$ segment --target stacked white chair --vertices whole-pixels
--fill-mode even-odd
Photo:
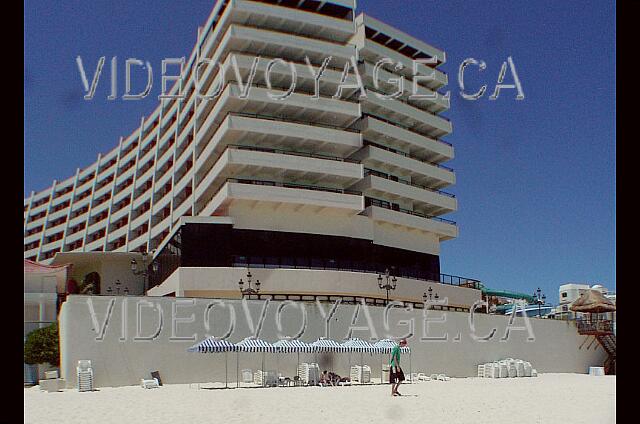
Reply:
[[[530,377],[534,375],[531,363],[523,360],[510,358],[508,358],[491,363],[487,363],[478,365],[478,377],[482,376],[485,378],[504,378],[508,377],[512,378],[517,377]]]
[[[484,377],[487,378],[498,378],[498,373],[500,369],[498,365],[492,362],[487,363],[489,364],[484,364]]]
[[[513,378],[517,377],[517,369],[515,363],[509,363],[508,366],[508,376],[509,378]]]
[[[306,384],[316,384],[319,380],[319,367],[317,363],[301,363],[298,367],[298,375],[302,381]]]
[[[363,383],[370,383],[371,379],[371,368],[367,365],[362,366],[358,365],[353,365],[350,370],[350,377],[351,381]]]
[[[249,383],[253,382],[253,373],[251,369],[244,369],[242,370],[242,374],[243,382],[245,383]]]
[[[479,367],[478,368],[477,377],[482,378],[486,377],[485,376],[485,364],[481,364],[477,366]]]
[[[370,366],[366,365],[364,365],[361,369],[361,380],[359,380],[363,383],[370,383],[371,381],[371,370]]]
[[[77,367],[77,373],[78,391],[80,392],[93,391],[94,389],[93,372],[90,360],[79,360]]]
[[[499,370],[498,377],[500,378],[504,378],[508,377],[508,366],[505,362],[501,361],[499,363]]]
[[[361,380],[361,367],[357,365],[353,365],[350,369],[350,380],[353,382],[360,382]]]

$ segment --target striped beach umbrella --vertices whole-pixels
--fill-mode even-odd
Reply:
[[[225,353],[225,387],[228,387],[228,368],[227,357],[226,353],[230,351],[237,351],[238,349],[234,344],[222,339],[219,339],[214,337],[210,337],[186,349],[190,352],[209,353]]]
[[[231,351],[235,351],[238,349],[234,344],[222,339],[219,339],[214,337],[210,337],[194,345],[186,350],[190,352],[211,353],[218,353]]]
[[[358,338],[352,338],[340,344],[350,352],[368,352],[372,353],[379,352],[378,348],[372,344],[368,342]]]
[[[363,352],[375,353],[380,351],[372,344],[361,339],[357,338],[351,338],[340,345],[349,351],[349,368],[351,368],[351,352],[359,352],[361,357],[360,366],[363,366]]]
[[[262,367],[261,372],[264,374],[265,353],[277,353],[277,348],[272,344],[260,339],[252,337],[248,337],[236,344],[238,351],[255,353],[256,352],[262,352]],[[265,383],[265,378],[263,376],[263,387]],[[238,365],[237,367],[237,374],[238,372]],[[238,386],[239,384],[239,377],[238,379]]]
[[[316,352],[345,352],[348,350],[344,346],[333,340],[324,338],[320,338],[310,345],[314,348]]]
[[[315,348],[311,345],[307,343],[301,341],[297,339],[281,339],[273,344],[279,352],[288,353],[297,353],[297,363],[296,370],[298,369],[300,362],[300,352],[307,353],[311,353],[315,351]]]
[[[394,347],[398,345],[398,342],[390,339],[384,339],[372,344],[377,348],[378,348],[380,353],[390,353]],[[409,353],[411,349],[407,346],[399,348],[402,353]]]
[[[277,348],[272,344],[260,339],[249,337],[236,344],[239,350],[245,352],[259,352],[266,353],[264,352],[272,353],[276,352]]]
[[[273,345],[279,352],[290,353],[302,352],[306,353],[310,353],[314,351],[314,347],[307,343],[301,341],[297,339],[281,339],[274,343]]]

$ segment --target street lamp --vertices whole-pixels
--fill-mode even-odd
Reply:
[[[436,303],[439,299],[439,296],[436,292],[434,296],[433,294],[433,290],[431,286],[430,285],[427,291],[428,292],[423,293],[423,299],[425,304],[428,302],[432,302],[433,299],[435,299]]]
[[[533,295],[534,299],[534,303],[538,304],[538,308],[539,312],[538,316],[541,317],[541,305],[545,304],[546,300],[546,297],[543,293],[541,296],[541,289],[537,288]]]
[[[252,279],[252,275],[249,269],[246,277],[248,286],[245,290],[243,281],[241,277],[238,283],[240,291],[243,297],[253,295],[253,294],[258,295],[260,290],[260,281],[256,280],[255,284],[255,288],[251,288]]]
[[[381,274],[379,274],[377,279],[379,288],[386,290],[386,306],[389,301],[389,291],[396,289],[397,280],[394,275],[391,279],[391,284],[390,281],[391,276],[388,267],[385,271],[385,277],[387,283],[383,284],[383,278]]]
[[[130,260],[131,270],[133,274],[137,276],[142,275],[144,279],[144,293],[146,294],[148,287],[148,280],[149,274],[148,265],[149,255],[153,256],[155,249],[149,253],[145,252],[142,253],[142,265],[141,269],[138,269],[138,264],[135,258]],[[158,264],[154,261],[152,264],[152,269],[154,273],[158,271]]]

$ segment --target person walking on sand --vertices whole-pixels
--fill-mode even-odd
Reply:
[[[405,347],[407,343],[406,339],[402,339],[392,350],[390,364],[390,372],[391,394],[393,396],[400,396],[402,395],[398,392],[398,388],[401,382],[405,380],[404,374],[400,366],[400,351],[401,347]]]

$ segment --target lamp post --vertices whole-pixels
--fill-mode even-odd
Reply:
[[[241,277],[238,283],[240,291],[243,297],[253,295],[258,295],[260,290],[260,281],[256,280],[255,284],[255,288],[251,288],[252,279],[252,275],[249,269],[246,277],[247,279],[248,288],[244,288],[244,283]]]
[[[538,316],[541,317],[541,305],[545,304],[546,300],[546,297],[543,293],[541,296],[541,292],[542,293],[540,288],[536,288],[538,289],[534,292],[533,296],[535,300],[534,301],[538,306],[539,313]]]
[[[423,293],[423,298],[425,305],[425,307],[427,302],[431,303],[434,298],[436,302],[439,300],[439,296],[436,292],[434,296],[433,294],[433,290],[431,286],[430,285],[427,291],[428,292]]]
[[[383,278],[381,274],[379,274],[377,279],[379,288],[386,290],[386,301],[385,305],[387,305],[389,301],[389,291],[396,289],[397,280],[395,276],[391,277],[388,267],[385,271],[385,279],[387,283],[383,284]]]
[[[133,274],[137,276],[142,274],[144,281],[144,294],[146,294],[148,287],[148,280],[149,274],[148,265],[149,255],[153,256],[155,249],[149,253],[145,252],[142,253],[142,265],[141,269],[138,269],[138,264],[135,258],[130,260],[131,270]],[[152,262],[152,269],[154,273],[157,272],[158,268],[157,262]]]

